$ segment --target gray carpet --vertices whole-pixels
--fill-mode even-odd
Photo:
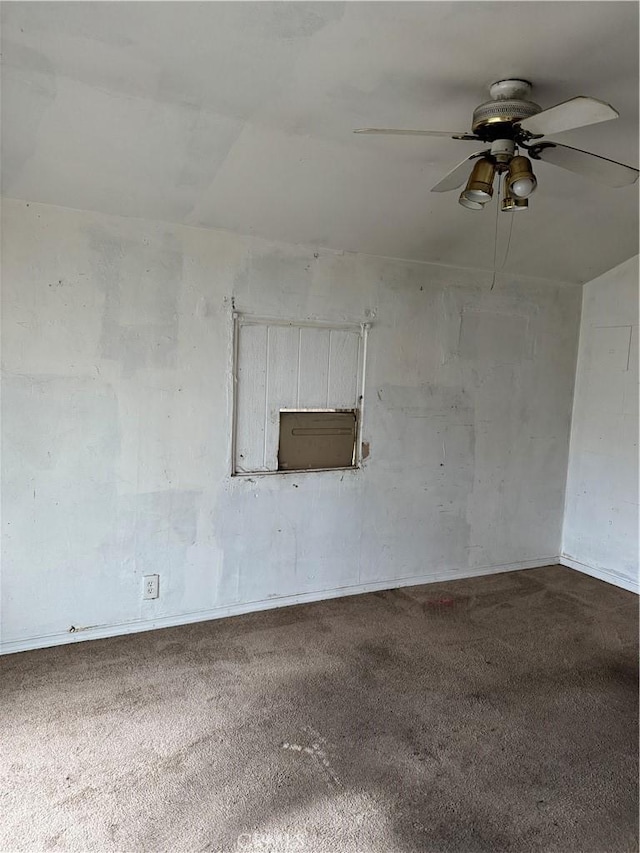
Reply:
[[[0,850],[97,851],[297,851],[361,853],[372,851],[630,851],[638,849],[638,756],[637,597],[559,566],[365,595],[130,636],[8,656],[1,659]]]

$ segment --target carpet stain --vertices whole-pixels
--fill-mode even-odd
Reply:
[[[312,758],[325,778],[329,789],[341,787],[341,783],[333,769],[327,753],[327,740],[308,725],[305,729],[308,735],[313,742],[309,745],[302,745],[295,743],[284,742],[281,748],[299,753]]]

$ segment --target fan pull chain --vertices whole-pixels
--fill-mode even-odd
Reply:
[[[510,222],[506,250],[501,264],[498,270],[496,270],[496,265],[495,264],[497,252],[497,226],[498,210],[500,206],[500,187],[498,187],[498,202],[496,214],[496,240],[494,246],[494,268],[492,284],[490,290],[493,290],[495,284],[497,271],[500,271],[504,269],[509,254],[514,220],[515,216],[512,210],[510,214]]]
[[[498,231],[498,219],[500,208],[500,200],[501,180],[499,175],[498,178],[498,183],[496,205],[495,230],[494,237],[493,271],[493,276],[490,290],[492,291],[495,285],[496,277],[496,263],[497,253]]]

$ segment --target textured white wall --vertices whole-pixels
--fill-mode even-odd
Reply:
[[[296,601],[553,561],[559,554],[581,289],[539,280],[506,279],[490,291],[488,274],[358,255],[325,252],[229,234],[6,200],[3,207],[3,483],[2,640],[6,651],[189,621]],[[370,322],[363,440],[371,444],[363,470],[230,478],[232,306],[238,310],[271,317]],[[160,599],[142,602],[142,575],[160,574]]]
[[[580,337],[572,427],[563,542],[563,557],[567,564],[638,592],[638,293],[639,289],[638,260],[636,256],[584,286]]]

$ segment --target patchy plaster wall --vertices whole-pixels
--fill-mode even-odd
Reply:
[[[566,564],[638,592],[638,393],[638,255],[584,286],[579,350],[572,427],[563,540],[563,560]]]
[[[507,278],[490,291],[488,274],[289,246],[225,233],[5,200],[3,208],[3,487],[2,638],[5,651],[126,632],[335,595],[548,563],[559,555],[581,289],[559,283]],[[369,451],[362,470],[230,478],[232,305],[241,311],[276,317],[370,322],[364,429]],[[142,601],[142,575],[160,574],[160,599]]]

